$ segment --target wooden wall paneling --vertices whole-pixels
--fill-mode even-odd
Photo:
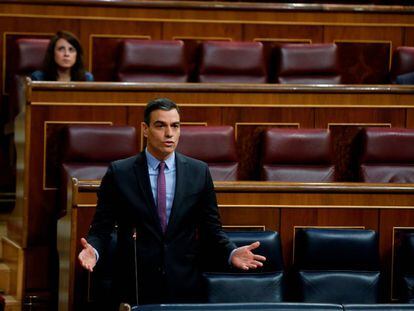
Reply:
[[[207,106],[201,109],[198,107],[193,107],[185,104],[181,104],[181,106],[179,102],[176,104],[180,105],[181,117],[181,121],[184,123],[190,123],[194,122],[198,123],[203,122],[210,126],[219,125],[228,125],[222,123],[222,118],[223,110],[219,107],[209,107]]]
[[[338,54],[342,83],[347,84],[385,84],[389,83],[389,73],[391,65],[392,49],[392,42],[388,41],[360,40],[356,41],[348,40],[336,40],[334,41],[338,48]]]
[[[372,108],[358,107],[357,109],[341,108],[339,104],[337,108],[315,109],[315,128],[327,128],[331,124],[338,123],[361,124],[391,124],[392,127],[405,127],[406,110],[402,108],[389,109],[387,108]],[[357,94],[353,101],[358,101],[359,99]]]
[[[42,5],[38,5],[30,3],[20,3],[6,2],[0,9],[0,13],[17,14],[28,13],[36,15],[41,14],[52,17],[57,15],[64,16],[77,16],[83,18],[91,16],[109,19],[122,17],[137,18],[158,18],[184,20],[203,19],[237,21],[260,21],[267,22],[276,20],[291,21],[304,20],[310,22],[351,23],[377,23],[382,20],[386,23],[392,23],[399,20],[403,23],[412,24],[411,16],[403,9],[390,11],[367,7],[357,11],[348,9],[344,6],[337,5],[329,6],[325,11],[317,10],[311,6],[301,6],[300,10],[292,14],[292,7],[287,4],[283,5],[253,4],[247,5],[235,4],[225,7],[212,4],[208,5],[204,2],[196,3],[180,3],[174,2],[170,5],[160,5],[156,3],[152,6],[129,5],[127,1],[118,6],[107,6],[105,2],[99,3],[95,2],[87,3],[79,7],[77,2],[65,2],[49,4],[45,1]]]
[[[280,40],[300,40],[298,41],[307,40],[311,40],[311,43],[323,43],[323,25],[285,25],[276,23],[271,25],[265,24],[246,24],[243,26],[244,32],[244,40],[249,41],[253,40],[257,38],[264,38]]]
[[[250,123],[290,123],[299,124],[299,127],[304,128],[314,128],[314,109],[311,107],[280,107],[276,105],[268,107],[263,105],[266,101],[267,98],[262,99],[260,95],[257,99],[250,102],[243,100],[238,107],[223,107],[223,118],[222,120],[223,124]]]
[[[53,310],[54,308],[52,295],[52,291],[45,291],[44,288],[56,288],[56,264],[57,256],[56,252],[50,255],[50,249],[46,246],[38,246],[34,247],[31,247],[25,251],[25,264],[24,271],[30,271],[30,276],[26,276],[23,282],[24,301],[29,304],[32,299],[36,301],[34,305],[41,310]],[[52,283],[54,287],[50,287]]]
[[[147,102],[140,102],[135,105],[135,106],[131,107],[128,107],[127,119],[127,123],[129,126],[133,126],[135,127],[137,132],[137,136],[139,140],[138,142],[139,150],[143,150],[146,144],[144,140],[143,134],[141,131],[141,123],[143,120],[144,111],[146,103]],[[149,98],[148,101],[150,100]]]
[[[181,123],[201,123],[209,125],[221,125],[222,123],[220,122],[222,113],[222,109],[218,107],[212,107],[192,106],[188,106],[184,104],[179,101],[174,101],[179,105],[180,109]],[[145,106],[147,102],[145,100],[139,108],[134,106],[129,108],[128,119],[128,124],[134,126],[139,126],[143,120],[143,115]],[[149,97],[148,100],[149,101],[154,98]],[[170,98],[174,100],[171,96]]]
[[[384,15],[383,12],[362,12],[348,11],[344,12],[339,10],[331,13],[333,14],[326,14],[329,12],[317,12],[312,18],[308,16],[308,20],[326,24],[327,25],[337,25],[340,27],[344,25],[356,25],[369,28],[381,26],[385,28],[389,26],[396,26],[396,24],[407,24],[412,25],[413,21],[411,17],[403,12],[398,12],[394,14],[393,12],[388,12],[389,14]]]
[[[162,22],[153,22],[121,21],[96,21],[82,20],[80,23],[82,31],[81,35],[82,41],[87,43],[84,47],[84,52],[85,62],[88,66],[89,70],[93,72],[97,81],[112,81],[104,74],[113,70],[112,66],[117,60],[117,55],[113,53],[114,44],[110,43],[117,43],[116,39],[133,38],[161,39],[162,27]]]
[[[388,295],[388,299],[398,299],[398,292],[396,286],[396,280],[394,279],[396,267],[391,264],[395,265],[393,252],[395,252],[399,242],[398,237],[398,233],[405,228],[409,229],[410,228],[414,229],[413,223],[414,219],[414,209],[401,210],[399,213],[395,213],[392,209],[384,209],[380,211],[380,225],[379,229],[380,245],[380,254],[383,259],[382,264],[382,268],[385,273],[384,277],[385,291]]]
[[[414,46],[414,27],[410,26],[412,27],[408,27],[404,28],[404,38],[401,44],[401,45],[406,46]]]
[[[264,230],[271,230],[279,232],[280,218],[280,210],[277,208],[259,206],[259,207],[252,205],[253,206],[223,205],[219,205],[219,209],[221,218],[223,225],[229,229],[233,228],[241,230],[260,230],[261,227]]]
[[[75,19],[67,19],[60,16],[48,18],[47,19],[45,14],[40,14],[37,16],[14,16],[10,14],[5,15],[7,16],[2,16],[2,20],[3,22],[0,26],[0,30],[2,34],[5,32],[24,32],[47,33],[54,33],[61,29],[70,31],[79,37],[80,34],[80,29],[79,22]]]
[[[392,46],[400,46],[402,43],[402,29],[400,26],[392,25],[383,25],[387,22],[383,21],[384,22],[378,22],[367,25],[356,24],[354,25],[350,24],[345,26],[343,25],[328,25],[324,26],[324,42],[332,42],[341,40],[352,41],[364,41],[362,42],[383,41],[392,42]]]
[[[414,109],[407,109],[406,114],[406,127],[409,128],[414,128]]]
[[[369,76],[378,71],[376,62],[380,61],[375,57],[369,58],[370,50],[377,48],[375,45],[376,42],[391,43],[391,48],[401,45],[403,36],[402,27],[393,25],[385,26],[386,21],[381,22],[373,22],[372,25],[353,25],[341,26],[328,25],[324,27],[324,42],[350,42],[372,44],[365,47],[356,45],[348,47],[344,46],[339,50],[339,54],[341,66],[341,70],[344,71],[344,83],[378,83]],[[382,83],[386,83],[389,81],[383,81]],[[391,53],[389,57],[391,58]]]
[[[68,106],[73,105],[82,107],[87,106],[91,108],[102,106],[129,106],[133,105],[140,100],[140,94],[132,91],[115,92],[108,87],[95,92],[94,88],[97,84],[93,82],[74,82],[71,85],[83,86],[90,89],[85,90],[81,88],[68,88],[64,87],[60,88],[56,88],[51,91],[47,88],[43,89],[36,89],[36,91],[31,93],[31,102],[41,103],[47,106]],[[144,98],[155,98],[157,93],[157,92],[144,93]],[[74,111],[75,115],[78,112]]]
[[[290,267],[293,262],[293,246],[295,227],[302,227],[362,227],[366,229],[378,230],[378,210],[374,209],[356,209],[351,208],[347,209],[333,208],[319,208],[314,208],[311,209],[307,208],[302,209],[288,208],[281,208],[281,227],[280,232],[282,240],[282,247],[284,251],[284,258],[286,266]]]
[[[250,103],[256,106],[262,106],[266,105],[271,106],[275,105],[288,107],[291,106],[300,106],[304,107],[308,106],[317,107],[324,107],[323,111],[329,107],[337,107],[335,108],[354,106],[358,103],[363,103],[368,106],[389,105],[393,105],[398,108],[399,103],[403,105],[412,103],[411,95],[407,94],[400,94],[390,97],[381,95],[377,92],[370,94],[363,92],[353,92],[353,94],[341,92],[330,92],[329,96],[323,95],[317,92],[296,91],[298,92],[276,92],[271,95],[264,92],[260,94],[254,94],[246,93],[243,97],[237,98],[238,102],[246,104]],[[232,96],[235,100],[236,100],[236,96]]]
[[[201,22],[197,21],[189,22],[171,22],[165,21],[163,24],[163,28],[162,39],[170,40],[182,37],[189,38],[215,38],[230,38],[234,41],[239,41],[243,40],[242,33],[242,26],[238,23],[216,23],[211,21],[209,22],[205,21]]]

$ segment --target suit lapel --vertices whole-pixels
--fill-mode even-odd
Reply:
[[[134,168],[135,174],[137,179],[138,185],[144,195],[145,202],[146,207],[154,222],[154,226],[157,228],[157,232],[161,233],[162,232],[158,216],[154,199],[152,193],[151,187],[148,170],[148,167],[146,159],[145,152],[141,152],[138,156]]]
[[[174,197],[172,208],[167,228],[166,234],[169,234],[174,229],[175,225],[181,214],[181,209],[179,208],[182,204],[183,199],[185,195],[186,185],[185,186],[186,180],[186,171],[187,173],[186,167],[187,163],[185,159],[180,154],[176,152],[176,160],[175,158],[176,165],[176,181]]]

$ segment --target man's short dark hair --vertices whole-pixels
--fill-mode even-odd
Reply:
[[[176,109],[179,114],[181,112],[180,111],[177,105],[171,100],[167,98],[158,98],[153,100],[149,101],[144,111],[144,122],[148,125],[150,125],[150,116],[152,112],[156,110],[160,110],[169,111],[173,109]]]

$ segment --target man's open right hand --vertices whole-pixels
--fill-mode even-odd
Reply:
[[[85,238],[81,238],[80,242],[83,248],[81,252],[79,253],[78,258],[82,267],[86,269],[91,272],[93,272],[93,268],[94,268],[97,262],[96,254],[94,248],[89,244]]]

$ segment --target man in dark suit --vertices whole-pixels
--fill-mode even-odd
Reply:
[[[117,303],[122,302],[133,304],[199,302],[203,300],[203,293],[201,275],[201,262],[218,260],[238,268],[247,270],[262,266],[263,256],[253,254],[252,250],[259,246],[259,242],[237,248],[228,239],[221,226],[213,183],[207,165],[202,162],[185,156],[175,151],[180,136],[180,121],[179,110],[175,103],[167,99],[157,99],[148,103],[144,113],[142,131],[147,140],[146,150],[136,156],[111,163],[102,181],[98,197],[98,206],[87,239],[80,239],[83,249],[78,256],[83,267],[92,271],[100,255],[103,253],[116,223],[118,237],[115,262],[116,267],[115,284]]]
[[[396,77],[396,82],[397,84],[408,85],[414,85],[414,72],[410,72],[408,73],[402,74]]]

